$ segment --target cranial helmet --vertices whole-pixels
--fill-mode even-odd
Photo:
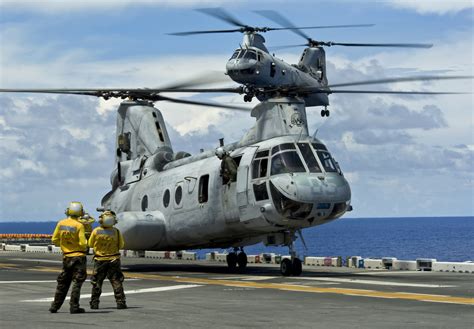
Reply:
[[[225,148],[219,147],[218,147],[215,152],[215,155],[220,159],[224,158],[223,157],[226,153],[227,152],[223,149]]]
[[[80,217],[84,215],[84,213],[83,206],[81,202],[73,201],[72,203],[71,201],[69,205],[66,209],[65,213],[67,216],[76,217]]]
[[[116,214],[112,211],[104,211],[99,217],[99,223],[102,227],[106,228],[111,227],[117,223]]]

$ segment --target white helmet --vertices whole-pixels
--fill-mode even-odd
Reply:
[[[215,152],[215,155],[220,159],[224,158],[223,157],[226,153],[226,152],[223,147],[218,147]]]
[[[84,215],[84,212],[82,203],[76,201],[72,201],[74,202],[71,202],[65,212],[65,213],[67,216],[76,217],[80,217]]]
[[[102,227],[107,228],[111,227],[117,223],[116,216],[114,212],[112,211],[104,211],[99,217],[99,223]]]

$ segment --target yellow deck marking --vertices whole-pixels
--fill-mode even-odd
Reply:
[[[5,263],[0,263],[0,268],[5,269],[15,269],[19,266],[17,264]]]
[[[147,279],[174,282],[197,284],[250,288],[271,289],[287,291],[314,293],[339,294],[353,296],[379,298],[413,300],[418,301],[442,303],[447,303],[467,305],[474,305],[474,298],[462,297],[457,297],[445,295],[420,294],[416,293],[398,292],[389,292],[369,290],[345,288],[325,287],[320,287],[299,285],[283,283],[276,283],[244,281],[212,279],[185,277],[161,275],[157,274],[147,274],[123,271],[127,278]],[[51,272],[60,272],[60,268],[44,267],[38,267],[27,269],[32,271]],[[90,270],[87,274],[91,274]]]

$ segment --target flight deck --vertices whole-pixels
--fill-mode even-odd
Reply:
[[[472,328],[474,323],[474,274],[437,272],[373,270],[337,267],[304,266],[302,275],[298,277],[281,277],[278,264],[249,264],[245,273],[237,272],[230,273],[226,264],[206,261],[160,260],[145,258],[122,257],[122,265],[126,279],[124,285],[129,310],[117,310],[110,284],[105,282],[99,310],[91,310],[88,305],[91,287],[89,281],[84,282],[80,305],[86,309],[87,314],[70,314],[67,301],[57,314],[49,314],[48,309],[56,287],[56,277],[61,268],[61,255],[5,251],[0,253],[0,328],[72,328],[90,325],[99,328],[290,328],[418,328],[422,327],[441,328]],[[88,269],[92,268],[92,258],[88,259]]]

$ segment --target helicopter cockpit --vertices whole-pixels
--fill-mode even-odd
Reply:
[[[227,73],[232,79],[238,82],[244,82],[248,78],[254,79],[256,75],[260,74],[260,69],[261,63],[264,57],[263,52],[253,49],[237,49],[233,54],[229,60],[226,65]]]
[[[308,142],[285,142],[267,149],[257,151],[252,164],[252,181],[255,200],[263,204],[271,201],[276,212],[274,219],[279,221],[281,217],[293,220],[306,220],[310,223],[322,219],[327,220],[339,217],[347,210],[350,194],[349,186],[336,162],[328,151],[325,145],[317,141]]]

